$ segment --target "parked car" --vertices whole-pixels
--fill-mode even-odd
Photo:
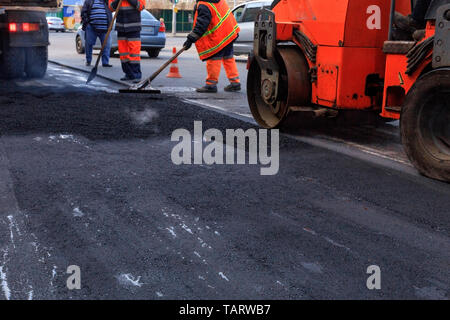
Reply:
[[[53,30],[57,32],[65,32],[65,27],[64,23],[62,19],[58,17],[46,17],[48,28],[49,30]]]
[[[164,47],[166,42],[165,27],[164,23],[161,24],[151,13],[144,9],[141,13],[142,28],[141,33],[141,50],[148,53],[149,57],[156,58]],[[80,26],[77,31],[75,40],[76,50],[79,54],[83,54],[85,51],[85,33]],[[111,57],[118,49],[117,32],[113,29],[111,33]],[[93,49],[101,49],[101,44],[98,39]]]
[[[271,9],[272,1],[253,1],[251,2],[247,2],[236,7],[232,11],[239,25],[240,29],[239,38],[235,41],[234,46],[234,51],[236,55],[249,54],[253,48],[254,28],[254,24],[256,17],[257,13],[263,8]]]

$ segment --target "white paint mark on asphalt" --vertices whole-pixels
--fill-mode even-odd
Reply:
[[[184,223],[182,223],[181,226],[184,230],[191,234],[193,234],[192,230]]]
[[[6,300],[10,300],[11,294],[11,292],[8,286],[7,277],[5,272],[3,272],[3,267],[5,266],[0,266],[0,277],[2,290],[6,299]]]
[[[73,216],[77,217],[81,217],[85,215],[84,214],[79,208],[80,207],[77,207],[73,209]]]
[[[219,274],[224,280],[229,281],[229,279],[225,276],[223,272],[219,272]]]
[[[9,221],[10,236],[11,242],[14,248],[16,248],[15,245],[14,239],[13,228],[14,224],[13,217],[12,215],[8,215],[7,217]]]
[[[31,245],[35,248],[35,252],[38,252],[38,244],[37,243],[33,241],[34,242],[30,242]]]
[[[304,227],[306,228],[303,228],[304,231],[309,233],[313,235],[317,235],[317,234],[314,230]]]
[[[310,263],[302,262],[301,265],[306,269],[314,273],[323,273],[322,268],[319,264],[315,263]]]
[[[201,258],[201,256],[198,252],[194,251],[194,253],[197,257]]]
[[[336,241],[333,240],[327,237],[324,237],[325,240],[335,246],[338,247],[346,249],[348,251],[350,251],[350,248],[346,247],[346,246],[336,242]]]
[[[162,93],[181,93],[194,92],[196,89],[192,87],[167,87],[159,86],[158,89],[160,89]]]
[[[213,232],[218,236],[220,236],[220,233],[217,231]]]
[[[33,290],[30,290],[28,293],[28,300],[33,300]]]
[[[198,278],[201,280],[205,280],[205,278],[204,277],[199,275]]]
[[[55,266],[53,266],[51,279],[50,280],[50,286],[53,287],[53,281],[55,278],[57,274],[56,270],[57,268],[56,264]]]
[[[198,240],[202,247],[204,248],[209,247],[207,248],[211,249],[213,248],[204,241],[204,240],[199,237],[197,237]]]
[[[276,283],[282,286],[284,286],[284,284],[277,280]]]
[[[174,231],[174,227],[168,227],[170,228],[166,228],[171,234],[175,239],[177,236],[175,232]]]
[[[229,108],[223,107],[209,103],[202,101],[191,99],[182,99],[185,101],[191,104],[198,105],[209,108],[209,109],[213,109],[221,111],[221,112],[226,114],[230,114],[230,113],[228,109]]]
[[[132,274],[127,273],[129,274],[122,274],[118,277],[119,283],[121,283],[123,285],[130,285],[130,284],[134,286],[140,287],[144,284],[140,282],[141,277],[139,275],[136,279]]]
[[[79,140],[71,134],[60,134],[58,135],[50,135],[48,138],[50,141],[58,143],[60,142],[60,140],[66,141],[81,145],[88,149],[90,149],[90,147],[85,145]]]
[[[163,297],[163,294],[160,292],[156,292],[156,295],[159,297]]]

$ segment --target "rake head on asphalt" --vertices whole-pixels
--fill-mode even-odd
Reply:
[[[137,93],[156,94],[160,94],[161,92],[160,90],[152,88],[150,85],[153,80],[174,60],[183,52],[187,49],[183,47],[182,49],[181,49],[177,52],[167,61],[154,73],[148,78],[126,89],[119,89],[119,93]]]
[[[129,87],[130,88],[123,89],[119,89],[119,93],[137,93],[154,94],[161,94],[161,90],[150,87],[143,88],[139,88]]]

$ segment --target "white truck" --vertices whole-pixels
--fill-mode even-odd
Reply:
[[[48,29],[45,12],[50,9],[58,7],[58,0],[0,0],[0,77],[7,78],[17,78],[26,76],[32,78],[40,78],[44,76],[46,72],[48,60],[48,52],[49,38]]]

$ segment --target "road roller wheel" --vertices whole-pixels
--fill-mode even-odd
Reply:
[[[407,155],[411,161],[419,171],[423,175],[440,180],[450,182],[450,70],[437,70],[428,73],[421,77],[415,84],[408,94],[402,109],[401,122],[401,130],[402,142]]]
[[[253,59],[249,69],[247,81],[247,90],[248,102],[253,116],[259,125],[269,129],[281,127],[289,115],[289,107],[294,106],[305,106],[310,104],[311,86],[308,64],[302,52],[297,47],[291,46],[277,47],[276,59],[279,69],[279,81],[276,85],[271,79],[262,79],[262,73],[257,59]],[[274,92],[279,92],[275,97]]]

